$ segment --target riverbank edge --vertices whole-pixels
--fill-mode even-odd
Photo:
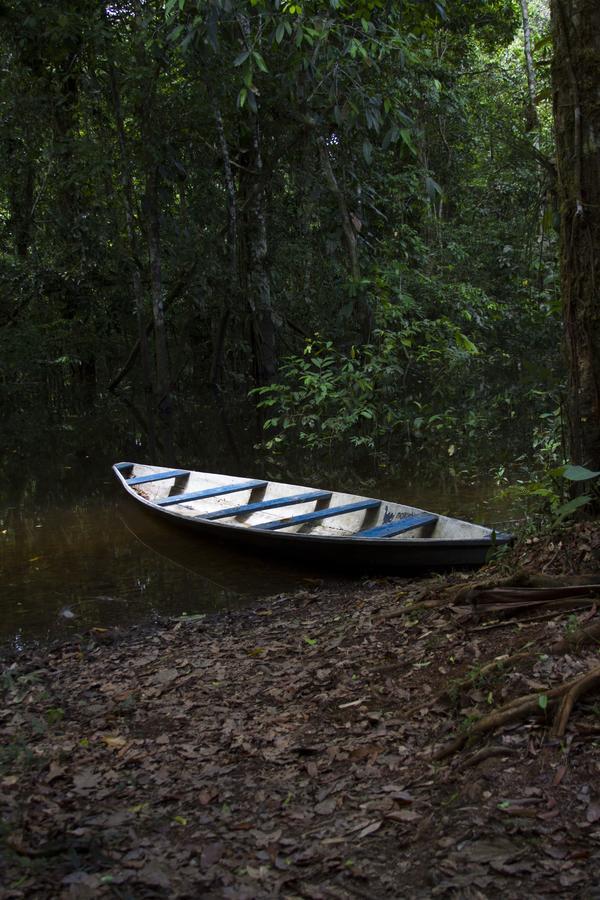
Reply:
[[[331,591],[320,587],[260,602],[254,608],[84,635],[80,639],[25,652],[4,668],[1,722],[4,733],[1,776],[6,896],[119,896],[310,897],[399,896],[451,896],[461,891],[501,891],[507,896],[550,893],[590,889],[599,852],[594,781],[598,774],[594,742],[573,733],[557,747],[537,722],[527,722],[492,737],[481,748],[473,746],[444,764],[433,761],[433,752],[481,712],[533,679],[565,677],[561,669],[539,671],[540,661],[481,684],[471,676],[485,662],[523,642],[522,628],[479,629],[459,623],[453,606],[425,608],[422,603],[448,585],[474,581],[484,573],[423,580],[375,579]],[[546,641],[557,622],[528,629],[528,640]]]

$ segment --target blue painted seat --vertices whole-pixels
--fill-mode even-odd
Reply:
[[[253,480],[229,484],[194,492],[170,496],[156,501],[156,505],[163,507],[174,505],[200,499],[204,499],[241,491],[250,490],[261,487],[266,487],[268,481]]]
[[[212,512],[196,517],[204,519],[212,520],[256,512],[256,511],[287,506],[330,498],[332,492],[324,491],[315,491],[271,499],[264,501],[251,503]]]
[[[430,514],[423,514],[403,518],[372,528],[357,533],[354,537],[359,538],[384,538],[389,537],[412,530],[419,527],[432,524],[438,521],[438,516]]]
[[[126,482],[129,485],[143,484],[146,483],[180,477],[186,475],[190,475],[189,470],[169,470],[171,471],[161,472],[143,476],[139,476],[127,479]]]
[[[320,510],[266,523],[253,526],[255,528],[263,530],[275,530],[306,523],[365,509],[371,509],[380,506],[381,501],[375,500],[363,500],[357,502],[336,507],[331,507]]]
[[[114,466],[120,473],[129,469],[130,470],[133,468],[134,464],[129,462],[122,462],[118,463]]]

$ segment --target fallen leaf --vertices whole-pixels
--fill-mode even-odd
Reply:
[[[50,783],[56,779],[62,777],[66,771],[66,768],[58,765],[56,762],[52,762],[50,766],[48,774],[46,777],[46,782]]]
[[[382,824],[383,824],[382,820],[378,820],[371,823],[362,829],[359,833],[357,837],[360,839],[365,837],[378,831]]]
[[[208,845],[202,850],[200,862],[203,868],[207,868],[218,862],[222,857],[224,849],[224,844],[220,842],[216,842]]]
[[[101,735],[101,740],[109,747],[115,749],[119,749],[123,747],[127,744],[127,740],[121,736]]]
[[[368,698],[365,697],[357,699],[357,700],[345,703],[338,706],[339,709],[343,709],[355,706],[360,704],[364,702]]]
[[[181,674],[178,670],[174,669],[162,669],[155,674],[153,678],[153,682],[161,685],[165,685],[170,683],[177,679]]]
[[[86,769],[74,776],[73,781],[76,791],[85,791],[92,790],[100,784],[102,777],[100,773],[95,772],[91,769]]]
[[[591,802],[588,807],[586,814],[586,818],[589,823],[593,823],[597,822],[600,818],[600,803],[596,802]]]
[[[386,815],[386,818],[399,822],[413,822],[422,818],[420,814],[413,810],[409,809],[402,809],[398,810],[395,810]]]
[[[331,797],[317,804],[314,808],[316,813],[320,815],[330,815],[336,809],[337,802],[335,797]]]

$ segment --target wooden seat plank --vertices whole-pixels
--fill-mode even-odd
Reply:
[[[262,510],[287,506],[330,498],[332,493],[328,491],[315,491],[271,499],[264,501],[251,503],[239,506],[216,511],[197,517],[203,519],[212,520],[256,512]]]
[[[175,478],[190,474],[189,470],[171,470],[166,472],[156,473],[149,475],[139,476],[125,480],[128,485],[134,485]]]
[[[133,469],[134,465],[134,463],[128,462],[123,462],[115,464],[114,468],[116,468],[120,473],[129,469]]]
[[[280,520],[277,520],[253,526],[255,528],[265,530],[275,530],[322,519],[337,516],[356,511],[378,507],[382,501],[374,500],[363,500],[357,502],[336,507],[330,507]]]
[[[200,499],[204,499],[261,487],[266,487],[268,481],[253,480],[243,482],[233,483],[199,491],[176,495],[161,499],[156,501],[156,505],[164,507],[192,501]]]
[[[357,533],[353,537],[360,538],[382,538],[389,537],[412,530],[419,527],[437,522],[438,516],[430,514],[423,514],[403,518],[372,528]]]

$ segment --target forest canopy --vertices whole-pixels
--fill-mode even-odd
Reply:
[[[273,452],[291,440],[321,452],[339,447],[397,457],[426,442],[434,443],[447,458],[465,459],[514,420],[513,456],[534,445],[540,457],[556,457],[563,381],[557,255],[559,217],[552,131],[551,26],[547,3],[455,0],[284,2],[269,0],[143,0],[103,5],[89,0],[18,0],[1,4],[0,227],[0,391],[9,409],[58,392],[144,392],[146,410],[172,411],[173,404],[210,384],[231,395],[249,394],[266,416],[266,443]]]

